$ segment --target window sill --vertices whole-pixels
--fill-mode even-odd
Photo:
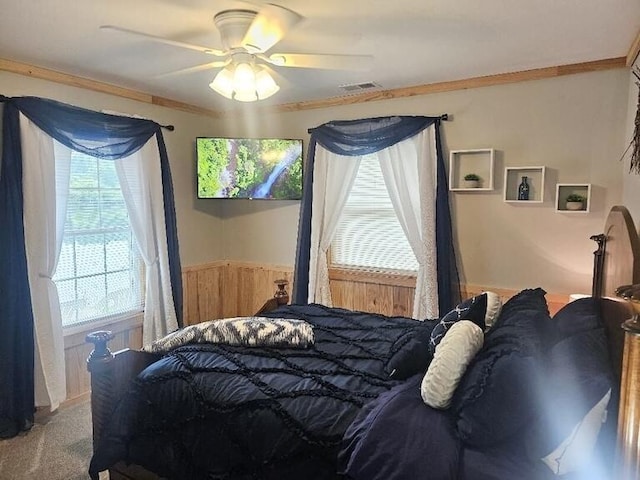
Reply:
[[[376,271],[364,269],[340,267],[329,267],[329,276],[330,280],[359,282],[360,283],[368,283],[380,285],[386,285],[398,287],[402,287],[415,288],[416,284],[416,273],[404,271]]]
[[[75,326],[63,327],[64,345],[68,348],[86,343],[86,335],[94,331],[103,330],[108,330],[116,334],[124,331],[133,329],[141,326],[143,322],[143,312],[137,312],[135,313],[125,314],[111,317],[107,317],[98,321],[82,324]]]

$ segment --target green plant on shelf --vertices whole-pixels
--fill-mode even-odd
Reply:
[[[473,173],[469,173],[464,176],[464,180],[467,181],[479,181],[480,179],[480,178],[477,174]]]
[[[583,196],[579,194],[571,194],[567,196],[566,201],[567,202],[569,202],[582,203],[586,201],[586,197]]]

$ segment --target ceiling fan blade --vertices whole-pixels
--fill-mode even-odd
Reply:
[[[268,50],[283,38],[287,32],[304,18],[300,15],[293,11],[283,7],[271,4],[267,4],[261,8],[249,27],[242,41],[242,46],[251,53],[261,53]]]
[[[228,52],[226,52],[216,49],[173,40],[137,31],[111,25],[101,25],[100,29],[120,32],[137,36],[142,38],[160,43],[193,50],[217,56],[226,56]]]
[[[162,78],[170,76],[192,73],[198,72],[215,68],[225,67],[231,62],[231,58],[227,60],[211,62],[182,69],[165,73],[155,76],[155,78]]]
[[[373,60],[373,56],[363,55],[343,55],[321,54],[302,54],[276,53],[267,57],[267,61],[273,65],[289,67],[327,69],[340,70],[361,71],[368,70],[371,66]]]

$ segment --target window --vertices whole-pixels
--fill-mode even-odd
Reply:
[[[378,271],[387,270],[418,271],[418,263],[398,220],[385,185],[377,157],[374,153],[363,157],[352,189],[340,219],[336,234],[332,242],[330,253],[332,266],[359,268]]]
[[[113,161],[103,160],[73,151],[71,155],[69,195],[61,253],[54,277],[59,293],[63,326],[69,327],[110,317],[143,311],[143,264],[134,239],[127,212]]]

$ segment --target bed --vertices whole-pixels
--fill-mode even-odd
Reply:
[[[471,480],[579,478],[638,478],[638,433],[640,330],[633,319],[632,302],[610,297],[618,286],[638,283],[638,237],[629,214],[622,206],[612,208],[594,256],[594,296],[573,302],[550,317],[541,288],[526,289],[502,304],[488,294],[475,297],[440,319],[419,321],[314,305],[288,305],[281,288],[258,318],[259,322],[298,322],[311,328],[313,339],[300,343],[249,346],[196,340],[161,353],[127,350],[112,354],[107,347],[109,332],[96,332],[88,337],[96,346],[87,362],[91,373],[94,450],[90,472],[93,478],[108,468],[112,480],[165,478],[254,479],[467,479]]]

